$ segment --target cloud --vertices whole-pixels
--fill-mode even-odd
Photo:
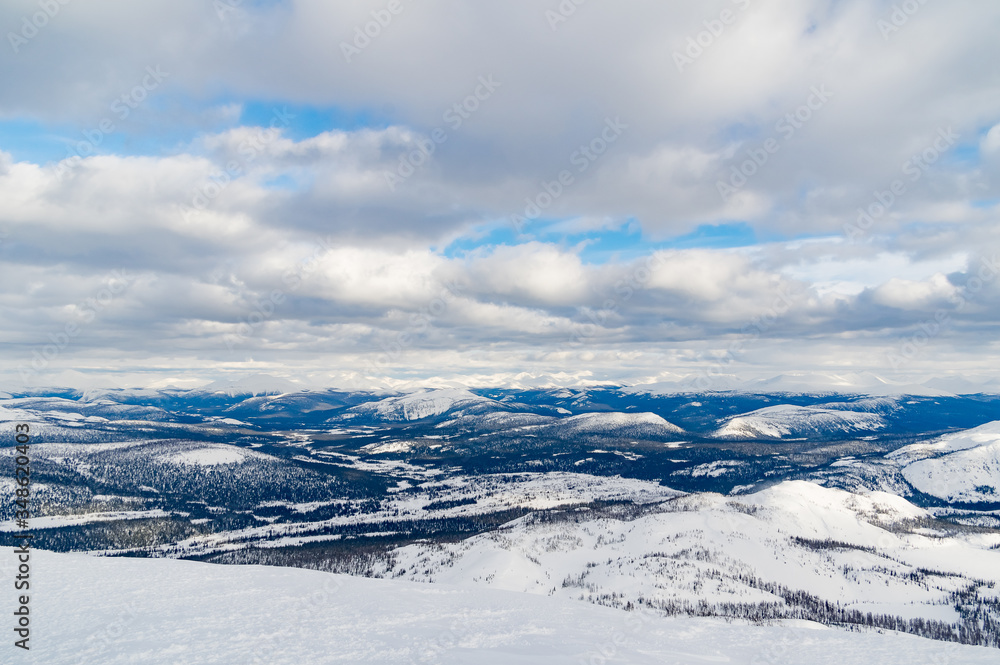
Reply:
[[[940,273],[936,273],[930,279],[923,281],[916,281],[893,278],[872,291],[872,301],[878,304],[899,309],[924,309],[929,307],[938,306],[946,302],[947,298],[955,293],[955,288],[948,280],[946,276]]]
[[[1000,152],[1000,123],[990,128],[984,137],[981,142],[981,147],[984,152],[991,153]]]
[[[181,381],[197,373],[281,367],[311,371],[317,362],[352,380],[375,365],[390,383],[421,373],[499,377],[575,376],[585,381],[695,371],[724,357],[735,340],[747,342],[731,369],[876,368],[928,316],[947,311],[950,325],[906,369],[976,367],[975,356],[995,354],[997,283],[979,274],[998,248],[996,233],[1000,104],[989,65],[1000,55],[992,30],[1000,10],[967,0],[926,5],[896,32],[879,31],[884,4],[845,0],[678,3],[585,3],[565,22],[551,25],[541,4],[519,0],[498,4],[410,3],[362,46],[353,42],[379,4],[296,1],[241,4],[231,10],[192,0],[150,0],[139,6],[96,0],[66,6],[29,40],[0,50],[7,84],[0,92],[0,292],[10,367],[29,366],[71,323],[90,318],[42,369],[46,372],[109,370],[133,377],[162,371]],[[738,249],[698,247],[696,228],[739,224],[760,241]],[[32,0],[15,0],[0,7],[1,23],[17,27],[38,8]],[[107,289],[115,270],[135,277],[100,310],[86,304]],[[718,35],[708,27],[725,8],[736,16]],[[150,67],[167,74],[136,97]],[[859,235],[845,232],[861,213],[873,220]],[[136,105],[125,118],[113,109],[123,96]],[[516,214],[532,218],[522,229],[511,223]],[[620,249],[622,235],[642,240]],[[94,136],[106,118],[115,128]]]

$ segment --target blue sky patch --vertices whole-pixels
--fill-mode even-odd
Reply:
[[[533,240],[543,242],[578,247],[581,260],[589,264],[601,264],[617,261],[628,261],[660,249],[723,249],[755,245],[759,240],[757,234],[747,222],[738,222],[715,225],[699,225],[695,231],[661,241],[652,241],[642,232],[640,224],[632,218],[616,228],[609,228],[573,233],[560,232],[552,227],[562,226],[568,220],[534,219],[525,227],[520,235],[507,219],[480,228],[452,242],[441,251],[448,258],[459,257],[479,249],[505,245],[516,245]]]
[[[243,103],[239,124],[245,126],[255,126],[268,127],[277,114],[288,112],[290,122],[284,130],[285,136],[297,141],[313,137],[325,132],[334,130],[351,131],[368,128],[381,129],[391,125],[387,112],[366,110],[358,111],[350,111],[336,107],[323,107],[291,104],[278,101],[249,101]]]

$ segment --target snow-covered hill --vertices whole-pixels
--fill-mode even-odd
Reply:
[[[598,412],[581,414],[564,419],[559,424],[568,433],[614,433],[630,437],[662,436],[676,434],[682,434],[685,430],[652,413],[643,413]]]
[[[943,436],[932,443],[911,445],[897,451],[890,457],[903,465],[902,475],[918,490],[949,502],[976,503],[981,502],[1000,503],[1000,421],[995,421],[972,429]]]
[[[103,440],[101,434],[90,428],[108,421],[105,417],[93,415],[86,416],[78,411],[39,410],[0,406],[0,436],[9,441],[13,440],[16,425],[20,423],[29,425],[31,435],[34,440],[93,441]]]
[[[849,632],[806,622],[782,622],[764,627],[707,618],[666,618],[649,613],[627,612],[572,600],[473,587],[358,578],[307,570],[256,566],[223,566],[185,561],[122,558],[108,559],[34,551],[31,560],[45,580],[31,592],[31,651],[16,653],[16,661],[36,665],[76,665],[80,663],[164,665],[206,665],[266,663],[270,665],[380,664],[575,665],[582,663],[645,665],[769,664],[850,665],[913,665],[920,662],[983,665],[996,663],[996,650],[937,642],[899,633]],[[0,584],[12,589],[15,556],[10,548],[0,548]],[[16,651],[8,642],[2,649]]]
[[[413,421],[443,414],[452,410],[477,405],[496,404],[496,408],[502,408],[500,404],[489,399],[476,395],[465,389],[452,388],[433,390],[423,390],[407,394],[389,397],[378,401],[366,403],[350,408],[342,418],[359,417],[388,422]]]
[[[391,575],[419,581],[465,584],[585,600],[616,607],[648,608],[682,613],[729,612],[738,616],[756,616],[760,613],[794,617],[823,602],[839,603],[843,610],[953,623],[960,620],[955,594],[970,592],[995,599],[994,583],[1000,582],[1000,550],[1000,534],[950,533],[926,528],[930,514],[897,496],[881,493],[859,495],[795,480],[752,495],[729,497],[709,493],[688,495],[642,511],[603,514],[584,512],[560,520],[524,518],[496,532],[479,535],[460,543],[434,546],[414,545],[399,550]]]
[[[169,414],[162,409],[155,407],[120,403],[106,398],[85,399],[75,400],[57,397],[28,397],[30,398],[11,399],[4,402],[8,407],[27,410],[43,414],[47,413],[78,414],[85,417],[94,416],[115,420],[121,419],[142,420],[159,420],[167,418]]]
[[[457,428],[469,430],[496,431],[504,429],[523,433],[529,430],[537,435],[544,435],[564,439],[583,437],[617,437],[627,444],[628,440],[673,438],[677,435],[683,434],[684,430],[653,413],[594,412],[562,417],[525,412],[494,411],[486,413],[464,414],[439,424],[438,428]],[[481,412],[490,401],[477,404]],[[503,408],[510,408],[512,404],[504,404]]]
[[[789,405],[777,405],[756,410],[752,412],[729,418],[713,435],[718,438],[735,439],[770,438],[797,438],[809,436],[853,435],[860,433],[867,433],[884,428],[886,424],[883,418],[875,413]]]
[[[446,428],[491,431],[509,430],[524,427],[530,427],[549,424],[557,419],[551,416],[532,413],[501,411],[495,411],[490,413],[478,414],[464,414],[436,425],[437,429]]]

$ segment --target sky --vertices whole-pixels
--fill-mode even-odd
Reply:
[[[898,383],[945,376],[1000,377],[1000,68],[1000,4],[983,0],[728,0],[665,2],[638,0],[508,0],[488,3],[441,0],[143,0],[9,0],[0,7],[0,383],[6,386],[74,384],[185,386],[257,372],[341,388],[458,382],[488,386],[684,383],[710,389],[731,380],[803,372],[851,375],[870,372]]]

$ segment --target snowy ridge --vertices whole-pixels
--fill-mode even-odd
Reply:
[[[993,444],[1000,440],[1000,421],[994,421],[974,428],[944,435],[932,442],[910,445],[895,451],[889,455],[890,458],[902,460],[918,460],[976,448]]]
[[[99,416],[85,416],[79,413],[55,411],[38,411],[0,406],[0,435],[9,440],[13,440],[17,423],[29,424],[31,433],[36,437],[42,436],[49,440],[58,439],[66,441],[94,441],[102,439],[100,434],[88,429],[87,425],[106,422],[106,419]]]
[[[1000,503],[1000,421],[994,421],[969,430],[946,435],[929,444],[915,444],[896,451],[890,457],[903,465],[902,473],[908,482],[921,492],[952,502],[969,503]]]
[[[811,435],[850,434],[875,431],[884,428],[886,423],[879,415],[867,412],[845,411],[834,409],[788,405],[777,405],[756,410],[752,412],[728,419],[722,427],[713,433],[713,437],[734,439],[749,438],[779,438],[802,437]]]
[[[849,411],[877,413],[881,415],[888,415],[900,409],[900,402],[904,398],[887,396],[888,397],[867,397],[850,401],[828,402],[816,405],[821,408]]]
[[[349,409],[345,417],[350,416],[356,417],[363,416],[382,421],[412,421],[440,415],[454,409],[479,404],[491,404],[495,401],[474,394],[467,390],[455,388],[423,390],[403,395],[390,397],[374,402],[363,404]],[[497,408],[503,408],[497,403]]]
[[[12,407],[55,417],[61,417],[56,414],[70,414],[82,416],[94,416],[111,419],[152,420],[160,420],[168,418],[167,412],[157,407],[123,404],[110,399],[103,398],[91,400],[75,400],[58,397],[30,397],[11,399],[6,402]]]
[[[625,430],[621,433],[647,434],[651,433],[662,434],[675,434],[684,433],[683,429],[669,422],[657,414],[647,413],[596,412],[576,415],[562,420],[560,424],[575,432],[596,432]]]
[[[461,428],[495,430],[500,430],[549,424],[555,421],[555,417],[531,413],[525,413],[505,411],[496,411],[491,413],[479,414],[468,414],[457,417],[436,425],[437,428]]]

